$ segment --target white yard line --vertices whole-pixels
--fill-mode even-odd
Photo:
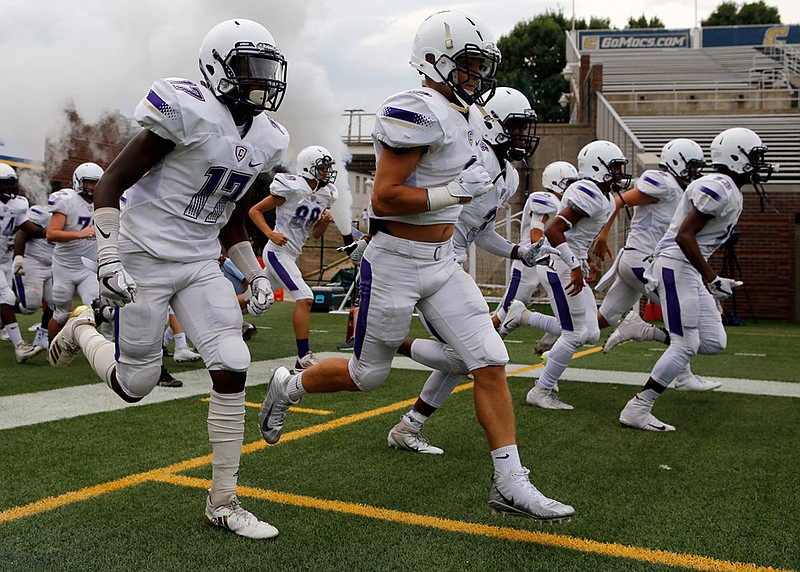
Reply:
[[[0,430],[122,409],[127,407],[141,406],[199,395],[208,395],[210,388],[210,378],[205,370],[201,369],[176,374],[184,383],[183,388],[170,388],[156,387],[153,392],[137,404],[127,404],[102,383],[93,384],[4,397],[0,397]],[[800,398],[800,383],[794,383],[714,377],[707,378],[724,384],[716,391],[746,394]],[[640,386],[647,380],[647,373],[640,373],[568,368],[562,377],[562,381],[572,381]],[[248,374],[247,386],[264,385],[269,379],[272,369],[280,365],[292,367],[295,356],[253,363]],[[508,364],[507,371],[516,372],[512,378],[538,378],[541,368],[533,368],[526,364]],[[396,357],[392,365],[397,369],[426,370],[429,369],[405,357]],[[350,357],[349,353],[324,353],[317,354],[319,358],[336,357]]]

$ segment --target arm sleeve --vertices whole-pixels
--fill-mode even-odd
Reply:
[[[511,243],[493,230],[486,229],[477,235],[474,242],[484,250],[488,252],[504,258],[510,258],[511,253],[515,245]]]

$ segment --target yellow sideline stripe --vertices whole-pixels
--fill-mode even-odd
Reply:
[[[578,538],[566,535],[466,522],[405,512],[349,502],[323,499],[244,486],[239,486],[236,493],[240,497],[249,497],[277,503],[342,513],[409,525],[427,527],[446,531],[507,540],[515,542],[528,542],[550,547],[573,550],[613,558],[623,558],[652,563],[715,572],[793,572],[749,563],[731,562],[697,555],[672,552]],[[170,484],[206,489],[211,486],[211,481],[179,475],[162,473],[153,479]]]
[[[543,367],[545,363],[537,364],[525,367],[512,371],[507,372],[507,375],[516,375],[537,369]],[[572,359],[578,358],[595,353],[602,351],[602,346],[598,346],[574,354]]]
[[[329,410],[314,409],[308,408],[294,407],[290,407],[289,410],[294,412],[311,414],[320,415],[330,415],[334,413],[333,411]],[[245,406],[253,408],[260,408],[262,404],[261,403],[245,402]],[[207,398],[201,398],[201,402],[210,402],[210,398],[206,397]]]

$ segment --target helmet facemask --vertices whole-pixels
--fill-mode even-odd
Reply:
[[[520,161],[532,156],[538,147],[540,141],[540,137],[536,135],[537,123],[537,118],[533,110],[529,110],[524,114],[509,114],[502,123],[504,130],[504,134],[496,136],[498,143],[502,145],[507,145],[506,155],[509,160],[514,161]],[[502,141],[503,137],[506,141]]]
[[[773,165],[765,161],[765,155],[768,149],[764,146],[758,147],[753,147],[748,153],[740,147],[740,152],[744,154],[748,159],[748,163],[743,168],[745,174],[749,175],[753,185],[766,183],[771,178],[773,171]]]
[[[0,202],[6,203],[18,195],[18,182],[16,178],[0,178]]]
[[[631,184],[632,176],[625,171],[628,160],[616,159],[607,163],[600,159],[599,162],[606,168],[607,172],[603,177],[603,182],[611,182],[610,190],[617,193],[624,190],[628,190]]]
[[[335,181],[338,173],[339,172],[332,167],[336,163],[331,157],[326,155],[316,160],[310,169],[310,173],[318,182],[319,188]]]
[[[216,90],[224,103],[254,116],[264,111],[276,111],[284,98],[286,86],[286,62],[282,54],[272,46],[261,43],[255,46],[248,42],[237,43],[229,53],[223,56],[216,50],[212,50],[213,57],[219,64],[226,76],[217,81]],[[213,73],[213,69],[204,69],[201,63],[201,69],[209,85],[214,85],[209,76]]]
[[[496,82],[494,78],[500,57],[496,49],[483,49],[474,44],[466,44],[464,48],[452,57],[445,54],[440,56],[434,67],[439,76],[439,81],[449,86],[458,98],[468,106],[474,103],[484,105],[494,94],[496,87]]]

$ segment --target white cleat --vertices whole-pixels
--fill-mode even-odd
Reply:
[[[94,312],[89,306],[79,306],[73,312],[71,316],[62,329],[51,342],[48,352],[48,357],[50,364],[54,367],[64,367],[70,364],[81,350],[75,338],[75,328],[80,325],[87,324],[95,327]]]
[[[49,348],[49,336],[48,331],[40,326],[36,326],[36,333],[34,338],[33,345],[41,348],[42,350],[47,351]]]
[[[645,341],[653,339],[653,333],[655,326],[642,320],[637,311],[633,310],[624,317],[614,332],[609,336],[602,349],[603,353],[607,353],[620,344],[629,341]]]
[[[575,513],[575,509],[571,506],[546,497],[531,484],[529,478],[529,470],[524,467],[507,475],[494,474],[492,478],[492,485],[489,497],[489,506],[498,514],[528,517],[540,522],[569,522]]]
[[[419,432],[411,428],[401,420],[390,431],[387,438],[388,446],[400,450],[424,454],[439,455],[444,453],[443,449],[430,444],[429,440]]]
[[[281,436],[287,410],[292,405],[296,405],[301,400],[292,401],[288,394],[288,384],[293,374],[286,368],[282,366],[275,369],[270,380],[269,386],[259,413],[259,423],[261,434],[267,443],[274,444],[278,442]]]
[[[525,304],[518,300],[513,300],[510,304],[506,315],[498,330],[499,335],[504,338],[521,325],[521,317],[526,308]]]
[[[174,350],[173,359],[176,362],[193,362],[201,360],[201,356],[187,347],[182,348]]]
[[[269,539],[278,536],[279,532],[275,527],[266,522],[260,520],[248,511],[242,508],[236,496],[233,497],[230,503],[215,507],[210,506],[210,494],[207,495],[204,519],[207,524],[229,530],[241,536],[253,539]]]
[[[548,351],[552,349],[553,345],[558,338],[558,336],[547,332],[544,336],[535,343],[532,350],[536,355],[541,355]]]
[[[573,410],[574,407],[561,401],[556,395],[553,395],[552,390],[548,390],[536,385],[527,393],[526,402],[529,405],[551,410]]]
[[[21,340],[15,347],[15,355],[17,363],[23,363],[29,359],[33,357],[43,350],[41,347],[29,344]]]
[[[680,373],[674,380],[674,387],[677,391],[690,392],[702,392],[714,390],[721,387],[722,383],[708,380],[698,376],[689,371],[685,371]]]
[[[4,330],[6,329],[0,329],[0,341],[10,341],[10,335]]]
[[[295,365],[295,370],[302,370],[307,369],[319,363],[320,361],[313,352],[309,351],[304,356],[297,359]]]
[[[655,432],[672,432],[676,430],[674,426],[664,423],[651,414],[652,405],[641,400],[637,393],[626,405],[620,414],[619,421],[624,427]]]

